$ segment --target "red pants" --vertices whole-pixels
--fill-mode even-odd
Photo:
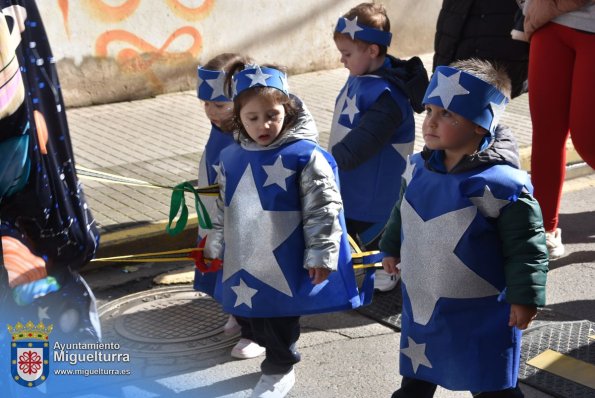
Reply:
[[[531,177],[535,189],[534,194],[541,206],[546,231],[551,231],[557,227],[560,201],[565,173],[566,154],[565,143],[570,132],[575,149],[585,162],[595,169],[595,35],[579,31],[554,23],[549,23],[534,33],[531,39],[529,63],[529,103],[533,128],[531,166]]]

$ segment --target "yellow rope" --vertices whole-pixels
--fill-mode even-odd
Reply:
[[[187,261],[192,259],[189,257],[172,257],[166,258],[162,257],[148,258],[148,256],[159,256],[173,254],[189,253],[204,250],[201,248],[191,248],[187,249],[181,249],[168,251],[147,253],[139,254],[116,256],[111,257],[97,258],[90,261],[95,262],[109,262],[107,261],[116,262],[154,262],[177,261]]]

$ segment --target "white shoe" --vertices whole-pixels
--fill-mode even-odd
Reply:
[[[546,244],[549,254],[550,260],[554,260],[559,258],[563,256],[565,252],[564,246],[562,243],[561,234],[561,230],[562,229],[558,228],[551,232],[546,232]]]
[[[229,315],[228,319],[223,328],[223,333],[226,335],[234,335],[240,332],[241,331],[241,327],[238,323],[233,315]]]
[[[285,374],[279,374],[269,375],[263,374],[253,390],[251,397],[254,398],[284,398],[294,385],[295,383],[295,373],[293,369]]]
[[[393,290],[397,285],[401,275],[395,274],[397,275],[391,275],[382,269],[377,269],[375,272],[374,289],[383,292],[387,292]]]
[[[231,356],[238,359],[245,359],[254,358],[259,356],[265,353],[266,349],[249,339],[241,338],[238,342],[233,348],[231,352]]]

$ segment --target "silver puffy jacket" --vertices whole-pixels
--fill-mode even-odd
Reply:
[[[305,243],[304,268],[325,268],[333,271],[337,269],[339,246],[342,230],[339,220],[339,214],[342,209],[342,202],[339,189],[332,168],[321,152],[314,150],[310,160],[299,176],[304,239]],[[275,141],[267,147],[263,147],[244,137],[240,137],[240,144],[242,148],[249,151],[268,150],[279,147],[291,141],[306,139],[317,142],[318,132],[313,118],[305,106],[298,98],[294,97],[301,108],[296,124],[286,131]],[[225,193],[226,179],[223,172],[219,175],[220,195],[217,201],[217,213],[212,217],[213,229],[208,233],[204,253],[206,258],[222,258],[224,247],[224,231]],[[232,225],[238,225],[232,220],[227,221]]]

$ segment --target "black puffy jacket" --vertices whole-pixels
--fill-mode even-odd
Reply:
[[[527,75],[529,48],[528,43],[511,39],[510,33],[513,27],[515,15],[519,9],[516,0],[444,0],[438,19],[436,30],[434,49],[433,69],[441,65],[447,65],[454,61],[473,57],[488,60],[505,68],[512,81],[512,98],[516,97],[525,91]]]

